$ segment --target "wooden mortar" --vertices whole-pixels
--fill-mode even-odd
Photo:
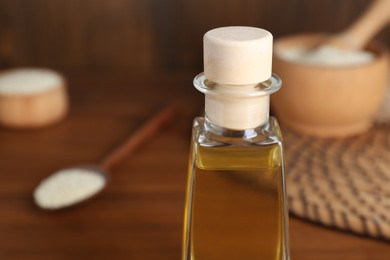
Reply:
[[[337,67],[304,64],[288,61],[275,55],[273,69],[283,80],[283,87],[271,97],[271,106],[281,123],[302,133],[319,136],[345,136],[359,133],[368,129],[373,123],[375,115],[383,101],[389,80],[389,53],[385,46],[378,42],[369,43],[366,49],[374,53],[377,57],[371,62],[360,65]],[[275,51],[279,48],[290,48],[294,46],[305,46],[314,48],[323,42],[329,36],[321,35],[299,35],[279,39],[275,44]]]

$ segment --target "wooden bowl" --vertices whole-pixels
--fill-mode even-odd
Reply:
[[[271,106],[281,123],[301,133],[318,136],[329,137],[346,136],[360,133],[367,130],[372,126],[375,116],[385,97],[386,90],[389,80],[389,56],[388,51],[382,43],[373,42],[368,45],[367,49],[375,54],[375,59],[368,63],[359,65],[336,67],[302,64],[286,60],[274,55],[273,71],[283,79],[283,87],[277,92],[271,96]],[[275,54],[279,48],[289,48],[303,45],[313,47],[321,43],[325,36],[321,35],[300,35],[281,38],[275,42]]]
[[[64,118],[68,109],[68,100],[65,81],[61,75],[51,70],[43,69],[28,68],[26,69],[18,69],[8,70],[0,73],[0,124],[6,127],[15,128],[36,128],[43,127],[57,122]]]

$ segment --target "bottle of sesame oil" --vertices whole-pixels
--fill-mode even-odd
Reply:
[[[271,74],[272,44],[272,35],[265,30],[249,27],[225,27],[212,30],[206,33],[204,39],[204,55],[205,73],[197,76],[194,81],[195,87],[206,95],[205,102],[205,116],[194,119],[189,168],[183,246],[183,260],[206,259],[249,259],[280,260],[289,259],[288,250],[288,220],[285,196],[285,181],[284,177],[282,137],[276,120],[269,116],[269,95],[280,88],[281,82],[277,76]]]

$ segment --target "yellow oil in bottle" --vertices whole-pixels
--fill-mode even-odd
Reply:
[[[194,142],[192,159],[190,159],[189,183],[186,210],[186,223],[187,237],[184,242],[187,250],[185,259],[253,259],[276,260],[286,259],[285,250],[287,241],[286,232],[283,177],[281,145],[277,143],[257,146],[209,146]]]

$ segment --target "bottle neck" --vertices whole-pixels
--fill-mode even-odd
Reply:
[[[206,131],[211,133],[217,136],[232,138],[243,138],[247,139],[256,137],[259,133],[259,127],[260,129],[263,125],[258,126],[257,128],[240,130],[234,130],[222,127],[215,124],[211,122],[207,116],[205,117],[204,126]]]
[[[250,131],[268,122],[269,117],[270,95],[276,91],[281,87],[281,79],[275,75],[266,81],[257,84],[239,85],[220,84],[215,82],[209,81],[202,72],[194,78],[194,85],[197,89],[205,94],[205,111],[206,117],[210,125],[231,131],[246,132]]]
[[[224,128],[238,131],[242,131],[255,128],[267,122],[269,117],[269,111],[270,101],[269,95],[257,96],[245,96],[247,97],[232,95],[216,95],[213,92],[213,95],[206,94],[205,99],[205,114],[209,121],[214,125]]]

